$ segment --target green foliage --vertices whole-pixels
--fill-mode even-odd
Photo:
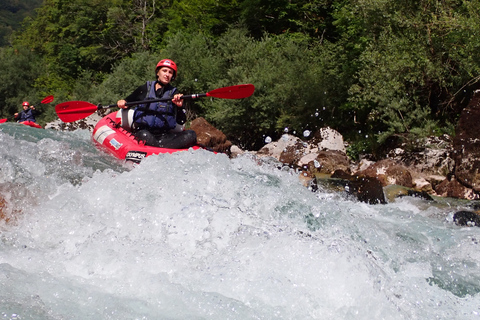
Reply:
[[[2,0],[0,4],[0,47],[4,47],[11,43],[10,41],[10,37],[13,31],[20,29],[21,23],[25,18],[34,14],[34,9],[40,6],[43,0],[24,0],[20,1],[10,0]]]
[[[327,23],[331,20],[328,8],[335,1],[325,0],[279,0],[275,1],[263,0],[245,0],[240,2],[241,15],[242,21],[244,21],[252,35],[256,38],[261,38],[266,33],[279,35],[285,33],[299,33],[306,34],[313,38],[322,38],[328,30]]]
[[[43,55],[47,66],[51,72],[61,75],[64,80],[75,79],[86,70],[94,70],[98,72],[109,72],[113,62],[129,53],[123,50],[128,40],[119,41],[124,45],[118,45],[118,39],[108,38],[110,25],[109,16],[110,8],[115,6],[117,0],[81,0],[72,1],[46,0],[43,6],[38,9],[38,15],[36,19],[29,22],[22,33],[17,36],[16,43],[29,47]],[[116,35],[119,37],[124,35]]]
[[[293,37],[289,35],[265,36],[260,42],[248,36],[246,29],[231,29],[214,42],[200,35],[179,34],[169,40],[164,52],[175,60],[181,68],[178,87],[185,92],[204,92],[220,87],[244,83],[252,83],[257,87],[253,97],[240,100],[206,99],[196,101],[192,108],[197,115],[203,116],[218,127],[234,141],[244,147],[257,148],[263,145],[266,136],[279,137],[286,129],[295,132],[302,132],[306,129],[304,120],[310,120],[321,102],[325,97],[324,91],[307,90],[320,84],[322,69],[315,62],[319,58],[310,51],[305,37]]]
[[[337,10],[337,22],[343,32],[343,36],[351,41],[353,46],[361,49],[357,60],[358,70],[356,74],[357,81],[350,86],[349,95],[350,108],[356,113],[361,127],[372,132],[379,132],[378,136],[381,142],[393,134],[426,131],[431,123],[447,123],[448,118],[456,116],[455,104],[466,97],[458,94],[460,88],[471,89],[466,86],[478,81],[479,60],[473,61],[465,55],[459,55],[459,48],[470,47],[467,51],[477,57],[478,40],[474,40],[474,45],[465,43],[473,37],[463,38],[472,32],[473,20],[478,17],[478,10],[466,3],[459,1],[403,3],[392,0],[356,1]],[[353,25],[345,23],[351,18],[355,21]],[[356,42],[353,35],[362,40]],[[457,19],[457,15],[466,20]],[[476,29],[478,33],[478,22],[476,22]]]
[[[106,77],[104,81],[95,88],[95,92],[92,92],[90,98],[85,98],[93,103],[106,105],[115,103],[119,100],[124,98],[130,94],[139,86],[145,83],[146,81],[155,79],[155,69],[156,65],[160,59],[158,56],[147,52],[133,54],[131,58],[124,59],[115,66],[112,72]]]
[[[23,47],[16,48],[18,49],[8,48],[0,48],[0,70],[3,70],[0,74],[0,111],[1,117],[12,117],[14,113],[21,110],[21,103],[26,100],[34,103],[41,100],[40,95],[43,93],[34,87],[36,76],[42,73],[41,59],[38,55]]]

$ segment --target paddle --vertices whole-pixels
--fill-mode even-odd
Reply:
[[[56,105],[55,110],[60,119],[65,122],[71,122],[86,118],[98,110],[116,107],[118,106],[115,104],[105,106],[99,105],[98,106],[84,101],[68,101]],[[237,85],[215,89],[206,93],[199,94],[183,95],[181,99],[193,99],[203,97],[210,97],[226,99],[239,99],[248,97],[253,94],[255,87],[251,84],[244,84],[240,85]],[[163,98],[161,99],[152,99],[125,103],[129,106],[156,102],[168,101],[172,98]]]
[[[52,102],[54,100],[54,96],[52,95],[50,95],[46,97],[41,101],[41,104],[46,104]]]
[[[39,103],[43,104],[47,104],[53,101],[54,100],[54,96],[52,95],[50,95],[46,97]],[[7,118],[3,118],[5,119],[0,119],[0,123],[3,123],[7,122]]]

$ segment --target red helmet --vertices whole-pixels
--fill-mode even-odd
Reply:
[[[28,107],[29,106],[29,102],[25,101],[22,103],[22,106],[27,106]]]
[[[156,76],[160,67],[167,67],[172,69],[174,72],[172,79],[172,81],[175,80],[177,73],[177,66],[175,62],[169,59],[164,59],[160,61],[159,61],[157,65],[155,71]]]

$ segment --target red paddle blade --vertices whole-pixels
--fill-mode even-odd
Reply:
[[[242,85],[237,85],[216,89],[209,92],[205,95],[217,98],[230,99],[239,99],[248,97],[252,95],[255,89],[254,84],[240,84]]]
[[[52,102],[54,100],[54,96],[52,95],[45,97],[41,102],[42,104],[46,104]]]
[[[55,110],[58,116],[62,121],[67,122],[71,122],[79,120],[87,117],[94,113],[98,108],[97,106],[88,102],[82,101],[67,101],[56,105]]]
[[[8,121],[7,120],[5,117],[4,119],[0,119],[0,123],[4,123]]]

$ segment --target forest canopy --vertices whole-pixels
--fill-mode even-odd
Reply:
[[[45,0],[0,47],[0,117],[10,118],[24,100],[39,101],[47,95],[54,95],[56,103],[71,100],[83,100],[95,103],[109,104],[123,98],[139,85],[154,77],[154,68],[159,59],[170,58],[178,64],[179,70],[175,85],[185,94],[206,92],[220,87],[250,82],[257,87],[253,96],[243,100],[200,99],[186,103],[190,119],[201,116],[223,131],[233,142],[246,149],[257,149],[263,146],[266,136],[277,140],[285,131],[306,139],[312,137],[304,134],[328,126],[338,130],[350,144],[350,153],[369,152],[392,136],[415,137],[430,135],[454,134],[454,126],[461,110],[466,106],[480,79],[480,9],[480,0],[410,1],[384,0],[278,0],[229,0],[220,2],[209,0]],[[39,121],[46,122],[56,118],[53,106],[39,105],[43,112]]]

